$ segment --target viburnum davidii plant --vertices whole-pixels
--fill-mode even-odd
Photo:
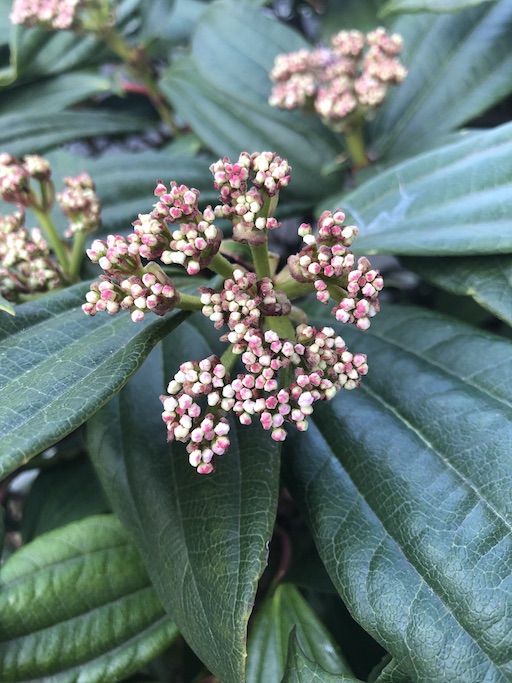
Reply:
[[[512,410],[512,83],[511,0],[289,0],[0,0],[0,682],[118,683],[512,683]]]
[[[302,309],[292,306],[292,301],[316,289],[317,299],[327,306],[334,299],[333,316],[338,322],[351,323],[364,330],[370,326],[370,320],[379,310],[378,296],[384,280],[364,256],[356,259],[350,247],[358,232],[357,227],[344,224],[345,216],[341,209],[321,213],[315,235],[310,224],[302,223],[297,232],[306,244],[297,254],[289,256],[287,268],[274,274],[267,247],[269,231],[281,227],[274,215],[281,189],[289,184],[291,171],[288,161],[271,152],[244,153],[233,163],[226,157],[210,166],[221,203],[199,210],[199,190],[172,182],[169,190],[160,180],[155,190],[158,201],[150,214],[140,214],[127,238],[112,234],[106,241],[95,240],[87,256],[105,270],[101,280],[93,283],[82,308],[89,316],[105,310],[112,314],[128,309],[134,322],[142,321],[147,311],[162,316],[178,307],[187,310],[199,309],[223,333],[220,340],[230,344],[220,359],[216,355],[183,363],[166,388],[169,394],[161,397],[169,439],[185,442],[190,463],[205,475],[215,470],[215,458],[227,452],[230,446],[228,414],[233,413],[242,425],[249,425],[256,418],[276,442],[286,439],[285,421],[305,432],[315,402],[332,399],[340,389],[355,389],[368,370],[365,354],[349,352],[344,340],[332,327],[308,325]],[[181,264],[192,277],[207,267],[223,280],[218,288],[200,287],[200,296],[181,293],[156,259],[163,264]],[[233,240],[249,245],[254,265],[249,270],[231,263],[222,254],[222,232],[213,221],[221,219],[231,220]],[[241,359],[242,373],[235,365]],[[151,261],[144,266],[140,258]]]

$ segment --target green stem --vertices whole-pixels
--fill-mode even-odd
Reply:
[[[64,245],[57,231],[50,215],[33,206],[33,210],[43,231],[45,236],[51,247],[63,272],[66,274],[69,272],[69,266],[68,255]]]
[[[130,48],[116,31],[112,30],[100,36],[112,51],[120,57],[134,77],[144,85],[147,93],[148,97],[157,111],[162,122],[166,124],[172,132],[173,136],[178,137],[181,133],[180,128],[174,119],[170,105],[160,91],[158,86],[154,79],[149,65],[146,60],[144,53],[137,49]]]
[[[281,339],[285,338],[295,340],[295,329],[288,316],[265,316],[264,321],[264,325],[265,329],[270,329],[277,333]]]
[[[370,163],[366,153],[363,135],[363,129],[362,122],[355,125],[345,132],[345,140],[348,152],[353,162],[356,169],[364,167]]]
[[[224,278],[225,279],[231,278],[236,267],[231,264],[223,255],[218,252],[213,258],[208,267],[208,268]]]
[[[87,238],[87,234],[83,232],[77,232],[74,236],[71,256],[69,262],[69,274],[74,280],[78,277],[84,254],[85,248],[85,243]]]
[[[290,278],[290,279],[278,285],[276,284],[277,288],[284,292],[290,301],[308,294],[315,291],[314,283],[302,283]]]
[[[269,259],[267,240],[264,243],[257,246],[251,246],[251,252],[253,257],[253,261],[258,279],[266,278],[271,278],[270,264]]]
[[[179,296],[180,298],[177,307],[183,310],[192,311],[196,311],[201,310],[202,304],[199,296],[194,295],[190,295],[180,291]]]
[[[224,352],[219,360],[230,373],[232,371],[240,355],[233,352],[233,344],[231,344]]]

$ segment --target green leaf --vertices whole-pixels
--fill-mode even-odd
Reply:
[[[18,118],[28,116],[39,116],[53,114],[62,110],[71,105],[95,95],[108,93],[112,88],[112,83],[110,79],[92,72],[80,72],[68,73],[7,89],[0,93],[0,115],[16,114]]]
[[[507,0],[486,2],[454,14],[418,14],[402,16],[393,26],[393,30],[401,34],[404,40],[403,61],[409,69],[409,75],[399,87],[391,89],[382,108],[370,127],[369,138],[376,152],[387,159],[410,156],[432,145],[441,135],[450,132],[467,123],[490,108],[512,92],[512,52],[510,48],[510,30],[512,23],[512,4]]]
[[[511,680],[512,625],[510,607],[512,584],[512,504],[507,483],[512,480],[512,343],[445,317],[414,308],[384,308],[366,335],[343,329],[349,347],[368,354],[370,370],[358,391],[342,395],[315,410],[313,423],[305,434],[292,434],[283,465],[291,493],[307,516],[321,556],[334,584],[356,620],[391,654],[415,683],[502,683]]]
[[[378,14],[382,17],[395,13],[418,12],[436,12],[440,13],[449,12],[455,12],[469,7],[496,0],[388,0]]]
[[[390,253],[417,256],[491,254],[510,253],[512,249],[512,196],[509,189],[512,166],[512,124],[506,124],[496,128],[425,153],[387,169],[367,181],[354,191],[328,200],[328,206],[333,209],[341,206],[354,220],[361,230],[355,246],[359,253]]]
[[[41,471],[35,480],[24,502],[21,530],[23,542],[27,543],[37,536],[54,529],[89,516],[109,512],[109,507],[94,471],[89,461],[84,458],[78,458],[70,462],[65,462],[54,467]]]
[[[512,326],[512,255],[503,256],[438,258],[419,258],[409,257],[402,259],[403,265],[417,273],[420,277],[445,290],[457,295],[471,296],[476,302],[502,320]]]
[[[3,506],[0,505],[0,557],[2,556],[4,539],[5,530],[4,521],[4,510]]]
[[[98,111],[79,111],[73,112],[66,111],[55,113],[46,119],[36,114],[23,115],[17,114],[5,114],[0,116],[0,147],[4,152],[8,152],[16,156],[21,156],[28,153],[42,153],[78,138],[90,138],[102,135],[119,135],[140,131],[151,126],[151,122],[143,119]]]
[[[167,444],[158,396],[184,360],[204,358],[212,353],[211,346],[201,334],[201,327],[187,322],[166,339],[150,356],[143,367],[113,400],[89,422],[89,443],[91,456],[114,510],[133,535],[161,601],[187,641],[207,667],[225,683],[241,683],[244,679],[246,630],[258,580],[266,564],[267,546],[271,536],[276,512],[280,460],[279,447],[259,426],[231,428],[232,447],[218,462],[217,473],[206,476],[199,475],[189,464],[183,444]]]
[[[371,683],[412,683],[410,676],[405,672],[404,672],[399,663],[387,655],[384,662],[383,662],[371,672],[368,682]]]
[[[288,194],[301,198],[304,206],[333,190],[340,184],[341,174],[322,175],[323,166],[335,157],[341,145],[340,141],[315,118],[296,112],[286,112],[267,105],[272,85],[269,74],[277,54],[310,46],[303,38],[286,26],[269,18],[256,5],[230,0],[222,0],[213,4],[203,13],[193,36],[192,58],[183,58],[175,61],[162,80],[162,88],[178,113],[187,121],[211,150],[220,156],[237,156],[242,151],[271,150],[288,159],[293,167],[292,182]]]
[[[0,577],[0,679],[12,683],[34,681],[86,681],[90,683],[116,682],[133,673],[167,647],[178,635],[177,628],[166,616],[137,553],[116,519],[110,515],[89,518],[46,534],[14,553],[1,569]]]
[[[307,656],[319,664],[327,672],[334,674],[351,674],[348,664],[331,636],[296,588],[290,585],[280,585],[260,608],[251,628],[248,646],[247,671],[247,683],[265,683],[271,681],[281,681],[284,673],[287,659],[289,638],[296,639]]]
[[[50,446],[82,424],[122,387],[141,364],[157,341],[181,322],[187,314],[174,314],[163,319],[153,319],[149,316],[141,323],[134,324],[128,315],[98,315],[92,318],[83,314],[81,307],[89,284],[83,283],[16,308],[17,316],[13,318],[1,317],[0,322],[0,354],[2,358],[0,369],[0,480],[41,451]]]
[[[288,650],[288,655],[285,674],[282,679],[282,683],[357,683],[359,679],[357,679],[352,676],[341,673],[334,674],[327,671],[317,662],[310,659],[301,647],[298,635],[298,631],[295,628],[290,634]],[[271,680],[269,679],[260,679],[263,680]]]

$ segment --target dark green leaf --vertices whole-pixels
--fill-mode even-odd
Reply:
[[[379,14],[383,17],[393,13],[405,12],[437,12],[441,13],[448,12],[455,12],[468,7],[496,0],[388,0],[382,8]]]
[[[350,194],[329,199],[328,205],[333,209],[341,206],[353,218],[360,229],[360,234],[355,245],[359,253],[390,253],[421,256],[442,255],[500,254],[512,252],[512,195],[510,191],[510,178],[512,171],[512,124],[505,124],[492,130],[473,135],[468,139],[433,150],[396,165],[371,178]]]
[[[15,114],[19,119],[28,116],[39,117],[61,111],[67,107],[95,95],[108,93],[112,87],[112,83],[109,78],[92,72],[76,72],[68,73],[7,89],[0,94],[0,115]]]
[[[34,114],[25,115],[15,114],[5,114],[0,116],[0,147],[3,151],[19,156],[29,153],[42,153],[78,138],[89,138],[104,135],[121,135],[146,129],[151,126],[152,122],[142,119],[98,111],[79,111],[73,112],[65,111],[52,114],[49,118]]]
[[[316,661],[312,661],[306,654],[301,646],[298,631],[294,629],[290,634],[288,650],[288,654],[285,673],[281,683],[357,683],[359,679],[357,679],[350,675],[345,675],[341,672],[334,674],[327,671]],[[262,681],[271,679],[261,679]]]
[[[109,512],[109,507],[94,471],[89,461],[83,457],[41,471],[35,480],[24,502],[21,530],[23,542],[27,543],[37,536],[88,516]]]
[[[81,425],[124,385],[159,339],[180,323],[186,314],[172,315],[162,319],[148,317],[141,323],[134,324],[128,315],[109,316],[100,314],[93,318],[85,315],[80,308],[89,285],[85,283],[17,307],[17,317],[1,316],[0,321],[0,353],[2,360],[0,371],[0,479]]]
[[[286,452],[284,471],[293,496],[307,515],[320,554],[333,581],[356,620],[399,661],[401,669],[417,683],[502,683],[511,679],[512,627],[510,608],[512,585],[512,506],[508,484],[512,479],[512,343],[444,317],[417,308],[385,308],[365,336],[347,329],[342,332],[352,349],[368,353],[370,370],[359,390],[317,408],[312,426],[305,434],[293,435]]]
[[[293,168],[292,180],[289,193],[301,197],[304,203],[311,202],[339,186],[341,175],[322,176],[322,167],[334,158],[340,149],[341,142],[316,119],[297,112],[287,112],[271,107],[267,102],[272,86],[269,76],[276,54],[297,50],[308,45],[302,37],[283,24],[271,19],[253,5],[232,0],[222,0],[213,4],[203,13],[193,37],[193,58],[177,60],[164,76],[162,87],[175,108],[212,150],[220,156],[237,156],[241,151],[272,150],[289,160]]]
[[[262,605],[252,625],[248,645],[247,672],[247,683],[266,683],[270,681],[281,681],[284,673],[287,659],[289,638],[294,632],[301,649],[324,669],[332,674],[351,674],[348,664],[331,636],[296,588],[290,585],[281,585]]]
[[[512,255],[503,256],[436,258],[421,258],[407,257],[402,260],[404,266],[412,270],[431,283],[454,294],[471,296],[478,304],[512,326]]]
[[[410,72],[400,86],[391,90],[381,110],[370,128],[369,135],[373,147],[388,159],[408,156],[429,146],[441,135],[454,130],[484,112],[512,92],[512,52],[510,48],[510,33],[512,26],[512,4],[507,0],[487,2],[453,14],[418,14],[402,16],[392,27],[404,38],[403,60]]]
[[[279,448],[259,426],[232,429],[232,448],[218,462],[217,473],[201,477],[188,463],[188,457],[182,444],[166,444],[159,396],[183,360],[200,359],[211,354],[211,346],[195,325],[185,323],[161,344],[125,388],[89,422],[90,452],[103,485],[115,510],[134,537],[161,600],[191,647],[205,664],[225,683],[240,683],[244,680],[246,628],[258,581],[266,563],[267,545],[271,537],[276,510],[279,466]]]
[[[114,683],[133,673],[167,647],[178,634],[177,628],[166,616],[137,553],[116,519],[110,515],[89,518],[46,534],[14,553],[5,564],[0,573],[0,679],[9,683],[43,681],[65,682],[82,680],[88,683]]]

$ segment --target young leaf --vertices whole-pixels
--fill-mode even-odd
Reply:
[[[85,315],[80,308],[89,285],[83,283],[18,307],[16,317],[3,316],[0,320],[0,354],[2,358],[0,380],[0,479],[78,427],[118,391],[141,364],[157,341],[182,321],[188,314],[174,314],[163,319],[149,316],[141,323],[134,324],[128,315],[98,315],[94,318]]]
[[[14,308],[13,304],[0,295],[0,311],[3,311],[12,316],[16,315],[15,306]]]
[[[291,633],[289,639],[287,663],[282,683],[358,683],[359,679],[355,678],[349,674],[341,673],[334,674],[327,671],[316,661],[312,661],[306,654],[300,644],[297,629],[293,629]],[[263,681],[272,679],[260,679]]]
[[[318,548],[333,581],[356,620],[400,662],[400,667],[417,683],[503,683],[511,678],[512,625],[509,606],[512,587],[512,504],[505,482],[512,481],[512,343],[439,315],[408,307],[385,310],[364,336],[347,329],[342,332],[353,349],[368,353],[370,370],[359,390],[318,407],[308,432],[293,437],[286,451],[284,471],[292,494],[307,515]]]
[[[512,124],[508,123],[491,130],[472,135],[467,139],[427,152],[389,168],[368,180],[353,192],[330,199],[329,204],[334,209],[341,206],[360,228],[356,249],[361,253],[389,253],[420,256],[443,255],[501,254],[512,252],[512,196],[509,189],[512,166]]]
[[[512,52],[510,48],[510,23],[512,19],[512,3],[507,0],[486,2],[454,14],[415,14],[402,16],[392,27],[404,40],[403,61],[410,72],[400,87],[392,89],[369,131],[372,149],[387,159],[402,158],[423,150],[445,133],[455,130],[484,112],[504,98],[512,91],[510,75],[512,68]]]
[[[178,635],[177,628],[166,616],[137,553],[116,519],[111,516],[90,517],[44,535],[14,553],[0,570],[0,679],[12,683],[49,680],[58,682],[82,680],[92,683],[116,682],[133,673],[166,648]]]
[[[296,640],[308,657],[318,663],[327,672],[338,675],[342,673],[350,676],[352,672],[332,637],[296,588],[290,585],[280,585],[260,608],[251,628],[248,645],[247,672],[247,683],[265,683],[269,681],[282,681],[287,660],[289,639]]]
[[[280,459],[278,446],[260,427],[231,427],[231,449],[218,460],[217,473],[206,476],[199,475],[188,462],[188,456],[182,444],[166,443],[165,427],[161,418],[162,406],[158,398],[184,359],[202,359],[212,353],[211,345],[200,333],[201,328],[187,322],[155,349],[141,369],[118,395],[89,422],[89,443],[91,456],[113,508],[133,535],[160,598],[187,641],[207,667],[225,683],[244,682],[246,628],[259,578],[264,568],[276,513]]]

